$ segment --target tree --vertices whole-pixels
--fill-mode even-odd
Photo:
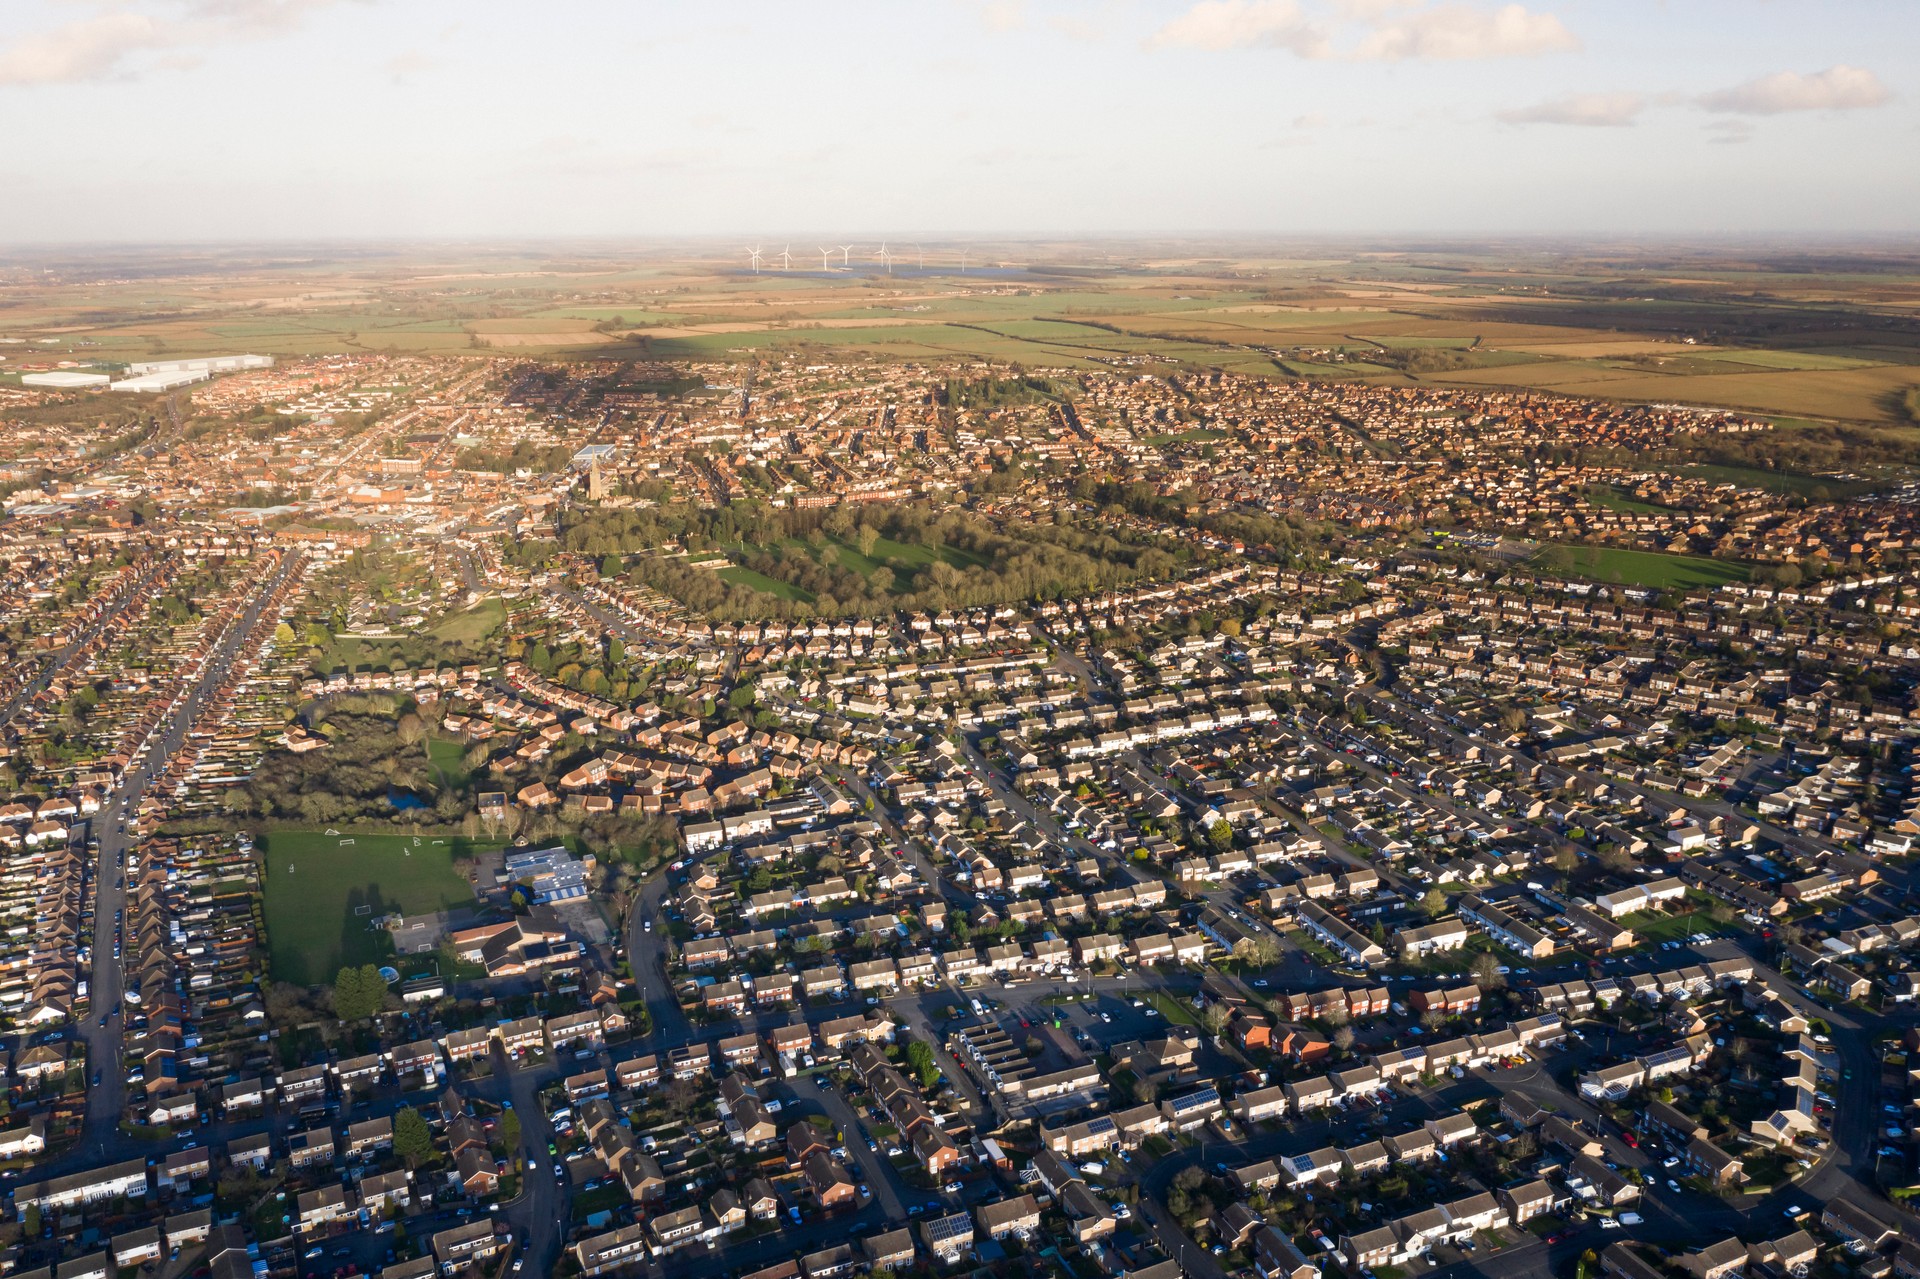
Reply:
[[[376,965],[365,965],[357,968],[348,967],[340,969],[333,986],[333,1003],[335,1016],[344,1022],[364,1020],[375,1015],[383,1008],[387,992],[386,984]]]
[[[1208,839],[1215,851],[1224,852],[1231,848],[1234,840],[1234,831],[1230,823],[1222,819],[1214,822],[1208,829]]]
[[[1444,891],[1437,887],[1432,887],[1421,897],[1420,906],[1423,912],[1430,918],[1437,918],[1447,910],[1448,900]]]
[[[395,1153],[411,1167],[417,1167],[433,1158],[434,1152],[432,1137],[427,1122],[417,1110],[407,1106],[395,1113],[393,1121],[393,1146]]]
[[[1476,956],[1470,969],[1476,983],[1484,991],[1497,990],[1505,985],[1505,979],[1498,971],[1498,965],[1494,955],[1483,953]]]
[[[934,1088],[939,1081],[940,1073],[931,1048],[924,1041],[914,1040],[907,1045],[905,1053],[907,1063],[917,1076],[922,1087],[928,1089]]]
[[[1270,967],[1280,961],[1280,947],[1276,938],[1265,934],[1242,937],[1234,946],[1235,956],[1253,967],[1264,968]]]
[[[516,1111],[509,1109],[502,1114],[499,1125],[500,1140],[511,1151],[519,1146],[521,1139],[521,1123]]]
[[[1198,1012],[1199,1023],[1211,1036],[1218,1037],[1223,1033],[1227,1025],[1229,1017],[1228,1011],[1219,1003],[1210,1003]]]
[[[1355,1041],[1355,1033],[1351,1025],[1343,1025],[1336,1029],[1331,1038],[1331,1042],[1334,1048],[1343,1054],[1350,1051]]]

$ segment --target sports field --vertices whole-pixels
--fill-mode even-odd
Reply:
[[[262,837],[261,846],[266,865],[265,912],[273,979],[307,985],[330,982],[341,966],[387,961],[393,950],[387,932],[371,927],[373,921],[390,913],[422,913],[472,902],[471,886],[452,866],[455,846],[485,847],[452,837],[341,833],[333,836],[318,830],[281,829]]]
[[[1578,546],[1563,546],[1552,549],[1567,557],[1567,575],[1610,584],[1645,587],[1654,590],[1711,588],[1730,582],[1747,581],[1752,571],[1748,564],[1699,557],[1622,549]],[[1544,550],[1534,563],[1545,571],[1554,571],[1550,554]]]

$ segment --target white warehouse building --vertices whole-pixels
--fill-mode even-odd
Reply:
[[[67,390],[100,388],[108,385],[111,379],[108,374],[73,371],[49,371],[23,374],[20,379],[22,386]]]
[[[110,389],[117,392],[163,393],[184,386],[210,379],[211,375],[208,371],[174,371],[149,373],[113,382]]]
[[[233,355],[129,363],[129,372],[136,378],[150,374],[189,372],[215,373],[270,368],[275,364],[272,356],[243,354]]]

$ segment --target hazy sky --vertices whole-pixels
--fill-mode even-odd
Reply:
[[[934,0],[653,3],[642,0],[0,0],[0,135],[7,139],[0,242],[709,234],[816,243],[819,237],[1191,231],[1305,233],[1846,233],[1920,230],[1920,2],[1902,0]]]

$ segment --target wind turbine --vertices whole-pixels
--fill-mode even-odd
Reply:
[[[964,274],[966,268],[967,256],[966,252],[963,250],[960,255],[960,273]]]
[[[758,246],[750,247],[744,249],[749,255],[753,272],[757,274],[759,270],[761,255],[761,250]]]
[[[879,258],[886,268],[889,275],[892,271],[892,258],[884,241],[878,251]]]
[[[780,255],[783,265],[783,270],[791,270],[791,262],[790,245],[784,247]]]
[[[843,245],[838,247],[843,256],[843,268],[850,265],[848,256],[852,245]]]
[[[920,271],[924,272],[924,247],[916,243],[915,247],[917,255],[918,267]]]
[[[818,251],[822,252],[823,258],[823,273],[830,271],[830,254],[832,249],[823,247]]]

